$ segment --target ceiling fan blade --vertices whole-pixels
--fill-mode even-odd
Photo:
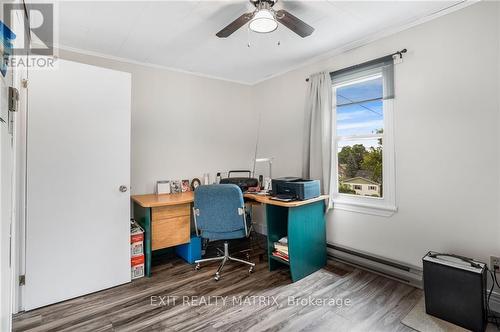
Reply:
[[[314,32],[314,28],[309,25],[285,10],[277,10],[276,13],[276,20],[303,38],[309,36]]]
[[[246,13],[242,15],[228,25],[217,33],[216,36],[220,38],[226,38],[236,31],[248,22],[253,18],[254,14],[253,12],[249,13]]]

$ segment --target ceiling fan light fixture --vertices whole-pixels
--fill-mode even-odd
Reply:
[[[260,9],[255,13],[254,18],[250,21],[249,26],[250,30],[259,33],[269,33],[277,29],[278,24],[270,10],[266,9]]]

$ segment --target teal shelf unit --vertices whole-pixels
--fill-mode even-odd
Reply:
[[[272,271],[282,266],[289,266],[292,281],[295,282],[326,266],[327,254],[325,220],[325,208],[324,201],[317,201],[307,204],[294,207],[286,207],[266,204],[266,218],[268,237],[268,258],[269,270]],[[276,242],[284,236],[288,236],[288,242],[289,262],[272,255],[274,248],[274,242]]]

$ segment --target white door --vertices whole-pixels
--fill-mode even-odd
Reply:
[[[26,288],[24,303],[26,310],[54,303],[125,283],[130,281],[130,249],[129,245],[130,209],[129,183],[130,175],[130,108],[131,74],[58,59],[57,69],[31,71],[28,86],[27,155],[27,210],[26,233]],[[120,186],[126,186],[127,192],[120,191]]]
[[[0,331],[7,331],[10,329],[11,301],[11,245],[12,223],[12,189],[13,167],[14,156],[12,142],[12,121],[13,114],[8,111],[8,87],[12,81],[11,68],[9,68],[7,77],[5,79],[0,73],[0,119],[0,159],[0,259]]]

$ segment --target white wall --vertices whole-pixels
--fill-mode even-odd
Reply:
[[[257,119],[253,112],[250,86],[156,68],[126,63],[90,56],[61,51],[60,57],[67,59],[129,72],[132,74],[132,97],[131,170],[132,194],[153,193],[156,180],[184,179],[197,177],[201,179],[204,173],[210,172],[212,182],[217,171],[226,172],[231,169],[248,169],[252,166],[256,137]]]
[[[327,242],[353,248],[421,267],[421,257],[429,250],[452,252],[489,261],[489,255],[500,255],[499,185],[500,177],[499,153],[500,149],[499,126],[499,65],[500,15],[499,4],[495,2],[482,2],[351,51],[288,73],[259,84],[253,90],[257,110],[263,114],[262,145],[267,154],[275,157],[274,176],[301,174],[303,115],[306,87],[305,78],[314,72],[342,68],[407,48],[403,63],[395,66],[396,99],[394,105],[395,119],[396,181],[398,212],[391,217],[387,218],[336,210],[328,215]]]

